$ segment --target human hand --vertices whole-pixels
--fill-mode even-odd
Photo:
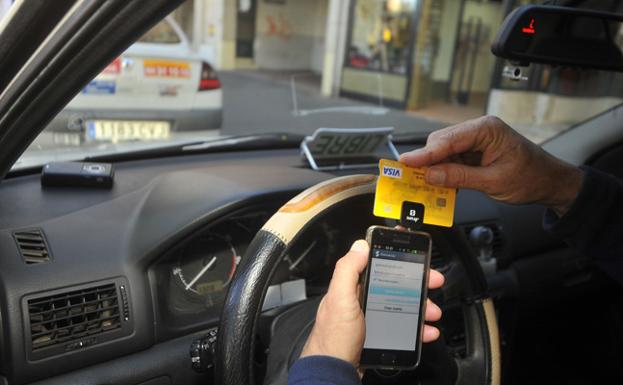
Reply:
[[[368,262],[369,246],[365,240],[358,240],[352,246],[350,251],[337,262],[328,291],[320,303],[317,313],[315,324],[301,353],[301,357],[317,355],[326,355],[346,361],[358,367],[365,336],[365,322],[359,299],[359,276],[364,270]],[[427,300],[425,321],[438,321],[441,317],[441,309],[431,301]],[[431,268],[429,276],[429,289],[440,288],[444,282],[444,276]],[[425,325],[423,335],[423,342],[431,342],[437,339],[440,334],[438,329],[429,325]]]
[[[563,215],[574,201],[580,189],[583,175],[581,170],[551,155],[519,134],[497,117],[485,116],[433,132],[429,136],[425,147],[401,155],[400,162],[412,167],[429,166],[425,178],[428,183],[447,187],[475,189],[484,192],[493,198],[504,202],[517,204],[538,203],[549,206],[559,215]]]

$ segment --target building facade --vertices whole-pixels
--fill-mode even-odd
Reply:
[[[502,21],[518,5],[538,2],[534,0],[188,0],[172,13],[189,38],[195,51],[219,70],[252,69],[290,74],[312,73],[321,79],[321,92],[327,96],[343,96],[385,106],[395,107],[440,120],[453,123],[488,113],[502,117],[515,125],[524,125],[538,130],[555,129],[580,121],[623,101],[619,91],[623,80],[619,74],[532,65],[527,70],[527,80],[518,82],[502,78],[502,70],[507,63],[491,55],[490,47]],[[623,6],[619,0],[576,0],[573,5],[610,12],[623,13]],[[0,13],[7,13],[12,0],[0,0]]]

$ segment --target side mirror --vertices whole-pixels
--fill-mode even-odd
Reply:
[[[623,43],[623,15],[613,14],[582,9],[554,6],[527,5],[519,7],[509,14],[503,23],[492,45],[492,52],[496,56],[523,64],[538,63],[569,66],[592,69],[623,71],[623,55],[620,48]]]

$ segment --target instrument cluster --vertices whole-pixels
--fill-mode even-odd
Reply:
[[[196,233],[164,255],[150,270],[155,289],[160,317],[168,327],[185,329],[218,320],[228,289],[250,242],[262,226],[280,206],[272,205],[247,209],[242,212],[232,214]],[[350,207],[337,209],[325,215],[314,223],[292,244],[275,270],[270,285],[293,281],[304,281],[305,297],[311,297],[323,294],[328,286],[336,260],[344,254],[355,239],[362,238],[371,218],[361,218],[361,210],[354,210]]]

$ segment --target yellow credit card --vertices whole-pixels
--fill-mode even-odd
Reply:
[[[423,223],[433,225],[448,227],[453,226],[454,211],[456,196],[456,189],[433,186],[426,183],[424,176],[427,168],[412,168],[396,161],[382,159],[379,163],[379,177],[376,188],[374,207],[374,216],[400,220],[403,201],[418,203],[424,205]]]

